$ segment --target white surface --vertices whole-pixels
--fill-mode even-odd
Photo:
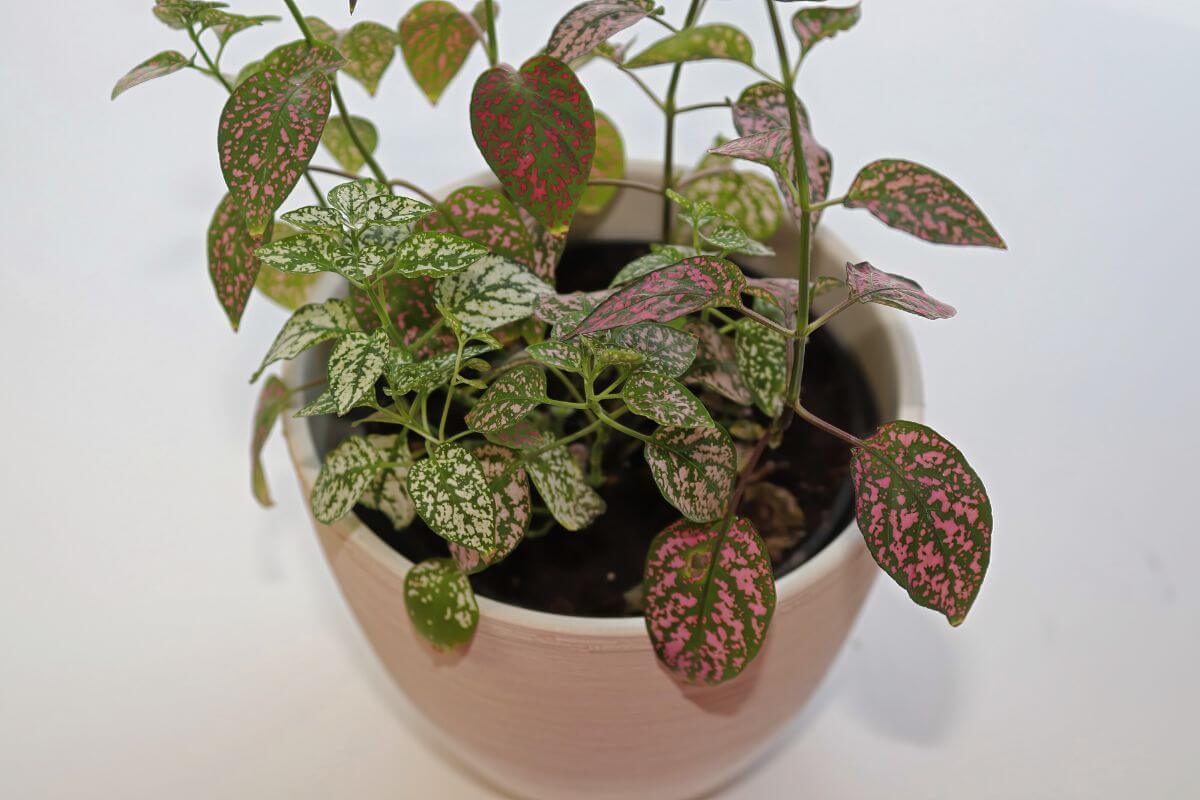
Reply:
[[[958,320],[915,326],[926,364],[930,421],[964,448],[989,484],[997,519],[992,569],[970,621],[957,631],[909,604],[895,586],[879,584],[834,674],[772,759],[722,797],[1180,797],[1200,791],[1194,765],[1200,590],[1192,575],[1200,549],[1193,499],[1198,398],[1193,304],[1200,293],[1195,244],[1200,118],[1193,82],[1200,69],[1200,23],[1185,3],[1040,2],[981,3],[914,0],[868,4],[862,28],[813,54],[803,88],[821,139],[834,150],[840,187],[860,163],[889,154],[922,160],[954,177],[979,199],[1013,248],[1008,254],[929,248],[846,211],[827,218],[880,267],[911,274],[961,310]],[[319,555],[278,440],[269,447],[268,468],[280,507],[261,513],[248,494],[246,450],[253,393],[244,383],[284,316],[256,299],[239,336],[230,335],[204,274],[203,229],[222,188],[213,141],[222,91],[194,75],[176,75],[107,102],[112,81],[144,56],[183,42],[155,22],[141,2],[9,5],[4,29],[3,213],[4,457],[0,464],[0,796],[27,798],[491,798],[422,745],[403,723],[407,713],[352,622]],[[463,123],[470,78],[461,75],[435,111],[418,102],[398,63],[372,108],[354,86],[348,102],[381,123],[387,171],[432,185],[481,166]],[[615,116],[638,156],[653,157],[658,120],[599,64],[585,74],[598,105]],[[734,93],[753,76],[703,65],[687,71],[682,95],[688,103]],[[516,61],[543,40],[554,17],[523,24],[510,0],[500,26],[504,54]],[[689,160],[726,121],[717,113],[680,137]],[[286,34],[280,25],[231,46],[231,64]],[[390,21],[397,4],[366,0],[360,13]],[[305,9],[343,22],[341,0],[305,4]],[[761,35],[757,3],[742,2],[735,15]],[[246,11],[279,11],[282,3],[246,0]],[[711,3],[712,18],[734,16],[734,3]]]

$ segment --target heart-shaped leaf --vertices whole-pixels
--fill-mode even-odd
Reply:
[[[437,288],[438,302],[457,320],[465,336],[483,333],[530,316],[539,298],[551,292],[550,288],[525,267],[498,256],[489,254],[462,272],[441,279]]]
[[[578,531],[586,527],[606,511],[606,503],[587,482],[582,468],[565,446],[558,446],[527,460],[526,465],[535,487],[549,511],[562,527],[571,531]]]
[[[546,50],[550,56],[568,63],[587,55],[599,45],[653,13],[656,5],[650,0],[590,0],[573,8],[558,22],[551,35]]]
[[[622,387],[621,394],[629,409],[640,416],[646,417],[666,426],[703,427],[716,427],[707,409],[682,383],[664,375],[642,371],[634,374]]]
[[[384,462],[402,465],[381,467],[358,501],[365,507],[379,511],[386,516],[396,530],[404,530],[411,524],[415,516],[415,506],[407,490],[407,477],[411,464],[411,457],[406,437],[401,435],[371,435],[366,437],[369,444],[379,451]]]
[[[565,232],[586,189],[595,147],[594,109],[586,90],[566,64],[543,54],[527,61],[518,72],[505,64],[484,72],[474,86],[471,103],[472,132],[480,151],[508,194],[551,232]]]
[[[261,235],[250,234],[232,195],[226,194],[219,204],[210,223],[207,234],[208,264],[209,274],[218,299],[234,330],[238,329],[242,315],[261,268],[261,263],[255,253],[264,240],[270,236],[270,222]]]
[[[493,555],[489,556],[457,544],[450,544],[450,551],[461,569],[469,575],[501,560],[514,550],[524,537],[531,518],[531,504],[528,478],[524,468],[512,465],[516,455],[511,449],[487,443],[475,449],[474,454],[485,474],[495,505],[498,546]]]
[[[483,432],[502,430],[511,426],[547,399],[547,390],[545,374],[540,368],[532,364],[524,364],[511,369],[492,382],[471,411],[466,416],[465,421],[472,430]]]
[[[924,292],[920,285],[909,279],[878,270],[867,262],[854,264],[847,262],[847,282],[851,296],[863,303],[873,302],[892,307],[930,319],[946,319],[954,316],[956,312],[954,308],[937,300]]]
[[[479,614],[477,603],[470,583],[467,577],[450,558],[430,558],[412,567],[405,576],[405,607],[415,630],[437,650],[447,651],[466,646],[471,642],[478,624]]]
[[[907,421],[888,422],[853,452],[851,472],[855,487],[857,523],[876,562],[920,605],[943,613],[953,626],[961,624],[977,595],[989,563],[992,528],[991,505],[981,481],[957,448],[927,426]]]
[[[596,127],[596,143],[590,179],[619,179],[625,177],[625,150],[621,135],[611,120],[605,115],[597,111],[595,115]],[[600,214],[615,197],[617,186],[590,186],[584,193],[580,202],[579,211],[586,214]]]
[[[342,68],[342,72],[359,82],[370,95],[375,95],[381,78],[394,57],[397,43],[397,36],[391,29],[375,22],[361,22],[354,25],[341,36],[337,47],[345,55],[347,62]]]
[[[803,55],[806,55],[817,42],[823,39],[830,38],[853,27],[861,19],[861,4],[857,3],[853,6],[843,7],[807,8],[797,11],[792,20],[793,27],[800,41]]]
[[[735,336],[735,352],[738,370],[750,392],[756,406],[768,417],[774,418],[783,412],[788,354],[788,341],[780,334],[751,319],[743,318],[737,322]],[[765,307],[760,306],[760,312],[765,311]]]
[[[452,4],[443,0],[429,0],[415,5],[402,20],[399,27],[399,43],[405,61],[415,81],[431,102],[436,104],[445,88],[458,72],[478,39],[475,25]]]
[[[351,333],[343,335],[332,350],[328,365],[329,388],[334,397],[338,414],[345,414],[361,400],[374,391],[375,382],[384,371],[389,355],[389,343],[387,334],[383,331],[377,331],[373,334]]]
[[[275,51],[267,60],[262,70],[251,76],[233,91],[222,112],[218,135],[218,149],[224,178],[242,213],[249,233],[261,234],[270,222],[275,211],[292,190],[315,152],[330,111],[330,85],[327,73],[341,65],[344,60],[336,50],[326,45],[297,42]]]
[[[483,187],[467,186],[456,190],[448,196],[437,213],[423,220],[417,228],[421,231],[455,233],[485,246],[492,254],[502,256],[523,265],[532,266],[534,244],[516,206],[498,192]]]
[[[324,341],[354,333],[360,329],[352,309],[346,301],[339,299],[331,299],[324,302],[306,305],[295,311],[282,328],[251,380],[255,381],[271,363],[294,358],[309,348]]]
[[[257,501],[264,507],[269,507],[274,505],[267,483],[261,459],[261,454],[266,441],[282,411],[286,407],[289,394],[287,386],[275,376],[271,376],[263,385],[255,408],[251,447],[252,479],[252,491]]]
[[[710,324],[696,320],[688,323],[684,328],[698,338],[697,357],[687,377],[689,382],[696,383],[744,407],[752,402],[752,398],[738,367],[733,342],[721,334]]]
[[[726,510],[737,475],[737,458],[735,449],[727,433],[722,428],[705,426],[692,428],[660,427],[653,437],[655,443],[646,445],[644,455],[662,495],[686,517],[692,521],[705,522],[719,518]]]
[[[370,485],[382,459],[380,452],[361,437],[353,436],[348,438],[327,454],[313,489],[311,501],[313,513],[317,520],[325,524],[332,524],[348,513]]]
[[[349,128],[352,127],[369,153],[373,154],[378,144],[378,134],[374,125],[367,119],[355,116],[349,117],[349,125],[341,116],[333,116],[329,120],[322,135],[321,141],[341,167],[348,172],[357,173],[365,163],[364,156],[352,139]]]
[[[449,542],[460,544],[489,556],[497,550],[496,510],[493,497],[481,464],[471,453],[456,445],[444,445],[436,449],[430,457],[418,462],[410,469],[408,487],[419,514],[434,532]]]
[[[680,377],[692,364],[698,351],[698,341],[695,336],[685,331],[652,322],[644,322],[620,329],[615,334],[612,341],[619,346],[636,352],[642,356],[648,370],[671,377]]]
[[[171,74],[187,67],[190,63],[184,55],[173,50],[158,53],[130,70],[115,84],[110,99],[114,99],[127,90],[150,80]]]
[[[745,285],[745,277],[736,265],[726,260],[708,256],[697,256],[647,274],[620,287],[594,309],[568,336],[587,334],[647,321],[664,323],[701,309],[719,306],[740,306],[740,295]]]
[[[487,248],[468,239],[452,234],[420,232],[406,238],[395,253],[396,270],[408,278],[422,276],[442,277],[464,270],[488,254]]]
[[[711,24],[688,28],[658,41],[628,61],[626,66],[630,68],[712,59],[734,60],[747,64],[753,64],[753,47],[749,38],[741,30],[725,24]]]
[[[921,165],[905,160],[886,159],[873,162],[859,172],[846,196],[845,206],[849,208],[864,208],[888,226],[904,231],[924,240],[942,244],[987,246],[1006,249],[1006,244],[983,213],[963,190],[947,178]]]
[[[727,533],[681,520],[664,530],[652,542],[647,559],[643,583],[646,627],[659,659],[683,682],[702,685],[716,685],[737,676],[758,655],[775,608],[776,594],[770,558],[762,540],[749,519],[737,518]]]

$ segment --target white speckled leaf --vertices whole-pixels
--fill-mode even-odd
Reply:
[[[336,403],[333,396],[329,391],[325,391],[320,395],[298,410],[293,416],[298,418],[327,415],[337,413]]]
[[[582,468],[564,445],[551,449],[527,461],[526,465],[535,487],[553,516],[567,530],[576,531],[587,527],[606,510],[606,503],[587,482]]]
[[[699,343],[696,359],[687,377],[688,382],[698,383],[740,405],[750,405],[752,397],[738,368],[733,342],[721,334],[710,324],[698,321],[689,321],[685,329],[697,337]]]
[[[441,277],[462,271],[488,254],[486,248],[468,239],[454,234],[418,232],[405,239],[396,252],[396,270],[408,278],[422,276]]]
[[[547,341],[529,346],[526,351],[531,357],[544,364],[577,373],[581,373],[583,369],[584,348],[579,340],[564,340],[552,339]]]
[[[486,444],[475,449],[474,454],[482,467],[495,503],[498,547],[494,554],[486,556],[478,551],[456,544],[450,544],[450,551],[461,569],[469,574],[479,571],[505,558],[523,539],[531,518],[531,504],[528,478],[525,469],[521,467],[511,468],[516,455],[512,450],[498,445]]]
[[[470,428],[478,432],[502,430],[509,427],[545,401],[547,389],[545,375],[541,368],[532,364],[523,364],[504,373],[491,384],[465,419]]]
[[[415,363],[393,358],[388,368],[389,382],[391,388],[398,396],[413,391],[427,391],[446,384],[452,377],[456,360],[456,351],[437,355]],[[463,349],[462,362],[496,349],[489,345],[473,344]]]
[[[418,564],[409,570],[405,578],[405,607],[415,630],[438,650],[451,650],[468,645],[474,636],[479,616],[477,603],[469,580],[451,558],[432,558]]]
[[[801,43],[803,54],[806,55],[816,43],[823,39],[830,38],[853,27],[861,17],[861,3],[846,7],[827,7],[805,8],[797,11],[792,20],[792,25]]]
[[[411,464],[411,457],[406,437],[401,435],[370,435],[365,437],[370,445],[380,452],[383,461],[404,466],[382,468],[362,495],[359,501],[363,506],[380,511],[387,517],[396,530],[403,530],[411,524],[415,515],[415,506],[407,490],[407,477]]]
[[[345,300],[332,299],[321,303],[306,305],[295,311],[283,327],[251,380],[256,380],[269,365],[277,361],[291,359],[313,346],[329,339],[360,331],[351,306]]]
[[[449,542],[460,544],[489,556],[497,550],[498,543],[494,500],[481,464],[470,452],[456,445],[446,445],[436,449],[430,457],[417,462],[408,473],[408,488],[418,513],[433,531]]]
[[[285,213],[280,216],[282,221],[301,230],[312,233],[329,233],[342,234],[342,221],[338,213],[329,208],[318,206],[306,206]],[[293,237],[276,237],[275,241],[281,241],[285,238]],[[304,242],[317,241],[305,238]],[[289,252],[281,247],[281,252]]]
[[[672,377],[678,377],[685,373],[693,363],[698,351],[698,339],[691,333],[654,322],[643,322],[618,330],[613,337],[614,344],[641,354],[645,361],[648,370]]]
[[[255,254],[261,262],[281,271],[305,274],[336,271],[339,265],[339,243],[326,235],[315,233],[304,233],[265,245],[256,250]]]
[[[732,441],[724,430],[718,427],[702,427],[690,428],[662,427],[654,434],[655,444],[647,444],[643,453],[662,495],[687,518],[696,522],[706,522],[719,518],[725,511],[734,487],[737,474],[737,456]]]
[[[437,288],[438,301],[460,324],[465,336],[488,331],[530,316],[539,298],[552,292],[551,288],[525,267],[502,257],[490,255],[481,259],[464,271],[442,279]]]
[[[758,239],[768,239],[777,232],[784,216],[783,206],[778,192],[770,181],[760,174],[749,172],[724,172],[703,177],[689,184],[687,190],[690,197],[708,202],[732,216],[749,236]],[[729,166],[727,159],[708,154],[697,167],[697,172],[711,168]],[[718,141],[717,147],[724,142]]]
[[[710,229],[701,228],[701,239],[727,253],[739,253],[754,256],[769,256],[774,255],[773,249],[753,239],[743,230],[739,226],[732,224],[724,224],[715,226]]]
[[[715,426],[706,408],[684,385],[667,376],[648,372],[637,372],[622,387],[621,394],[629,409],[635,413],[653,420],[661,425],[690,427]]]
[[[788,350],[787,340],[780,334],[750,319],[742,319],[737,322],[735,333],[735,352],[738,370],[749,390],[755,404],[763,413],[772,418],[781,413],[784,403]]]
[[[345,219],[353,225],[359,224],[364,218],[367,211],[368,202],[374,198],[391,196],[387,186],[373,179],[360,179],[341,184],[330,190],[326,198],[332,207],[343,215]]]
[[[366,222],[372,224],[382,224],[394,226],[414,223],[431,214],[435,211],[434,207],[409,197],[388,195],[372,197],[364,205],[363,216]]]
[[[375,382],[383,372],[388,361],[390,349],[387,333],[382,330],[373,334],[353,333],[344,335],[335,346],[330,356],[328,371],[330,390],[335,400],[338,413],[345,414],[361,400],[374,390]]]
[[[315,516],[321,523],[332,524],[349,512],[369,486],[382,459],[380,452],[361,437],[353,436],[348,438],[327,454],[312,492],[312,508]]]

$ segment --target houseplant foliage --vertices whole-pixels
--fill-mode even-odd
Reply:
[[[293,311],[253,378],[322,343],[329,348],[328,370],[316,398],[297,409],[297,394],[316,388],[263,378],[252,432],[252,487],[260,503],[272,503],[258,455],[280,414],[347,416],[373,423],[370,434],[355,431],[328,453],[311,498],[315,518],[331,525],[359,504],[379,510],[401,531],[419,517],[448,543],[451,557],[424,561],[408,573],[407,610],[417,630],[438,648],[467,646],[480,616],[467,576],[497,563],[522,543],[536,514],[548,515],[569,533],[597,524],[607,509],[598,491],[607,448],[639,446],[661,494],[680,514],[649,547],[643,589],[647,630],[659,658],[681,681],[711,685],[733,678],[752,662],[764,641],[775,606],[774,576],[763,540],[738,508],[764,454],[791,424],[812,424],[851,445],[857,520],[875,561],[917,602],[961,624],[978,592],[989,562],[991,507],[980,479],[953,443],[925,425],[898,420],[862,440],[807,411],[801,391],[807,340],[831,318],[871,302],[934,320],[955,314],[914,282],[864,263],[847,265],[844,280],[812,280],[812,236],[824,210],[864,209],[888,226],[936,244],[1005,247],[989,220],[956,184],[928,167],[895,158],[867,164],[838,195],[829,152],[819,142],[794,86],[813,49],[859,22],[860,7],[761,0],[772,29],[775,71],[760,65],[756,45],[733,25],[702,21],[702,0],[673,23],[651,0],[589,0],[566,10],[541,51],[516,67],[501,62],[492,0],[468,10],[445,0],[425,0],[409,7],[395,27],[360,21],[340,30],[283,3],[300,37],[231,72],[222,63],[228,41],[243,31],[281,18],[240,15],[218,1],[158,0],[153,14],[190,41],[192,54],[167,50],[132,68],[112,93],[186,69],[206,75],[229,94],[217,121],[218,161],[228,188],[209,223],[209,268],[218,300],[235,329],[255,289]],[[464,186],[442,199],[383,171],[375,157],[380,131],[348,109],[338,82],[355,79],[372,95],[401,60],[432,104],[479,50],[489,65],[476,77],[466,123],[496,179],[496,187]],[[661,239],[599,292],[561,294],[555,291],[555,270],[577,212],[600,213],[619,188],[657,193],[665,197]],[[624,179],[624,144],[610,119],[594,108],[579,72],[585,68],[620,70],[664,117],[663,176],[657,185]],[[683,107],[675,100],[685,62],[720,59],[748,76],[740,97]],[[733,138],[720,135],[693,171],[677,174],[674,132],[681,118],[707,110],[729,113]],[[795,225],[802,246],[791,279],[749,278],[732,258],[773,254],[763,242],[782,225]],[[730,435],[728,405],[756,408],[762,432],[740,456]],[[335,273],[347,284],[344,297],[305,302],[318,273]],[[612,38],[634,27],[663,35],[635,53]],[[809,312],[817,292],[839,292],[841,301],[815,320]],[[301,182],[313,191],[314,203],[279,212]],[[666,92],[657,93],[644,75],[665,71]],[[312,163],[322,146],[338,167]],[[316,180],[341,176],[327,191]]]

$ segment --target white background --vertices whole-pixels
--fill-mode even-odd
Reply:
[[[930,421],[967,452],[988,484],[996,511],[994,560],[969,623],[954,631],[881,580],[832,675],[778,751],[725,797],[1182,797],[1200,792],[1195,766],[1200,648],[1200,528],[1195,511],[1198,389],[1194,310],[1200,286],[1195,234],[1200,222],[1200,13],[1178,2],[868,0],[860,30],[819,47],[801,85],[821,140],[835,151],[837,187],[874,157],[909,156],[951,175],[979,200],[1012,247],[1006,254],[930,247],[883,228],[862,213],[830,212],[826,220],[878,266],[911,275],[961,310],[955,321],[913,325],[925,360]],[[0,455],[0,796],[16,798],[490,798],[408,732],[406,707],[373,660],[323,564],[278,439],[267,450],[278,509],[264,513],[250,499],[246,453],[254,393],[245,382],[285,315],[256,297],[239,336],[231,335],[205,275],[203,232],[222,188],[214,141],[223,90],[193,73],[174,75],[108,102],[111,83],[135,62],[185,41],[149,15],[149,2],[7,3],[1,44],[3,119]],[[432,187],[481,169],[464,110],[479,52],[436,109],[428,108],[396,61],[374,103],[343,79],[350,105],[380,123],[384,169]],[[615,117],[637,157],[655,157],[659,120],[622,78],[596,63],[584,75],[598,106]],[[506,0],[500,24],[503,57],[517,62],[541,44],[568,1]],[[688,68],[683,102],[719,99],[755,79],[734,65]],[[757,1],[713,0],[710,17],[734,19],[760,37],[760,63],[774,67]],[[690,162],[728,120],[717,111],[684,122],[681,158]],[[286,23],[238,37],[227,56],[231,66],[294,34]],[[359,14],[393,24],[408,3],[362,0]],[[305,9],[345,26],[342,0],[306,0]],[[244,0],[236,11],[281,12],[282,2]]]

